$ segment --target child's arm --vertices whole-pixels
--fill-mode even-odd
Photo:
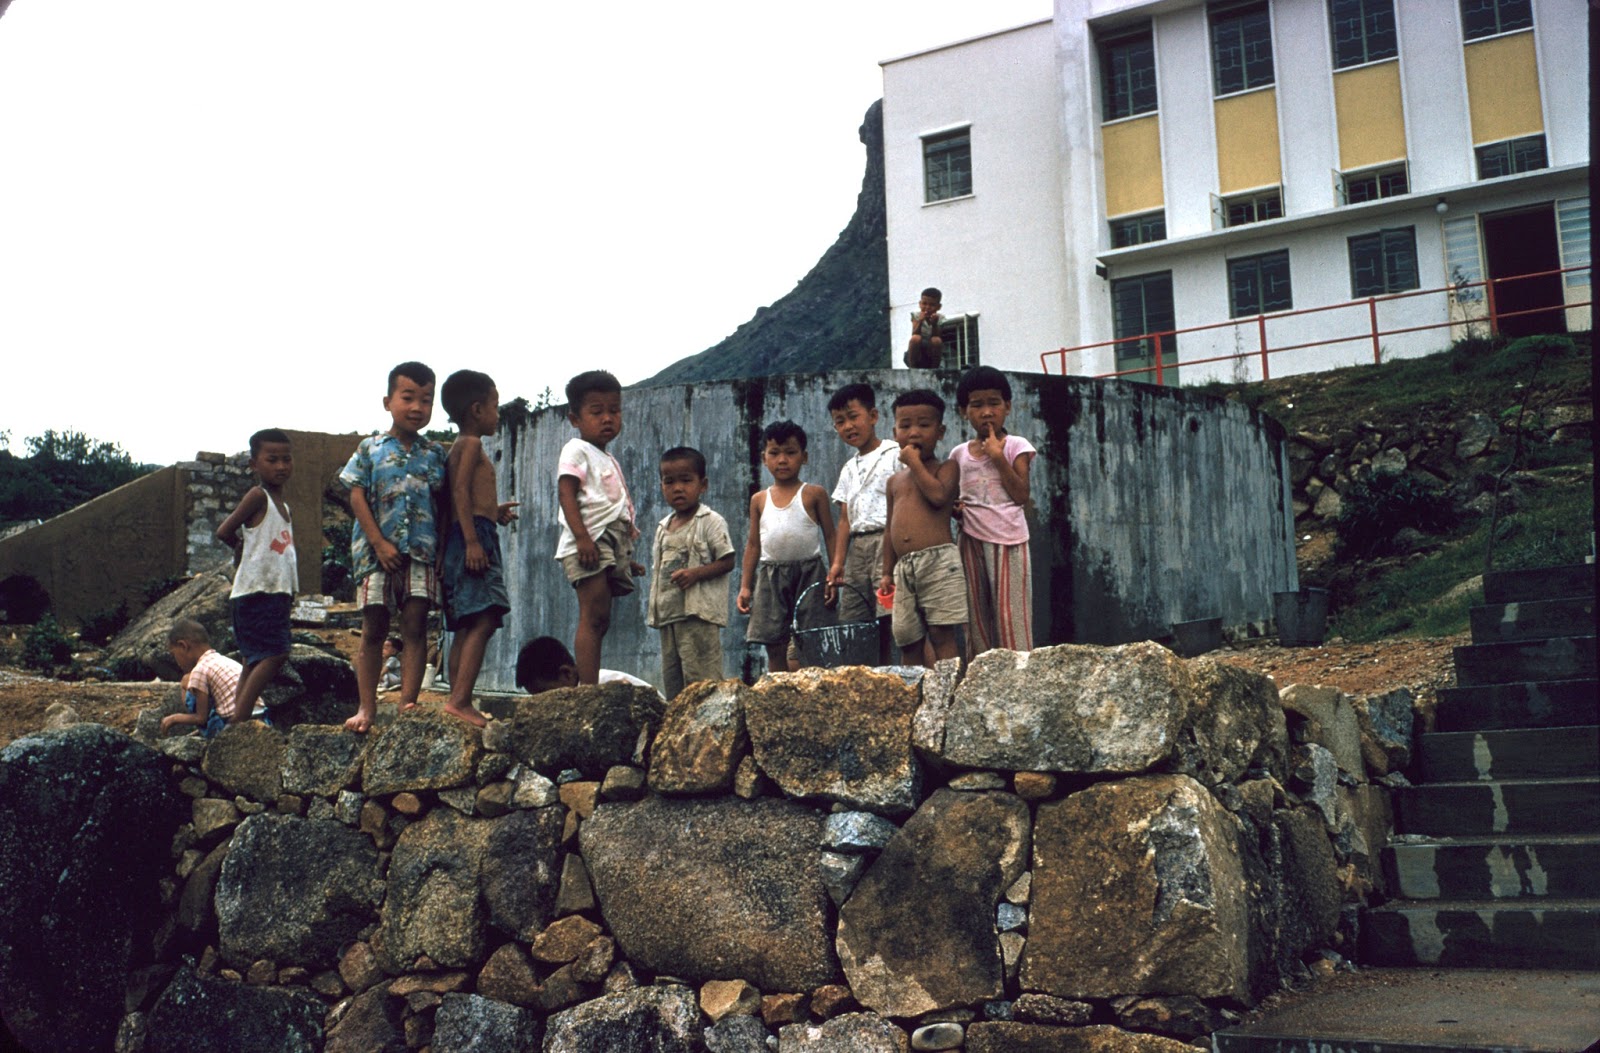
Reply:
[[[989,426],[988,435],[980,439],[980,449],[983,455],[995,463],[1003,488],[1009,498],[1017,504],[1025,505],[1029,497],[1029,465],[1033,455],[1031,451],[1018,454],[1014,461],[1008,461],[1005,455],[1005,441],[996,436],[994,428]]]
[[[385,572],[393,572],[401,566],[402,557],[397,547],[382,535],[366,497],[366,487],[352,486],[350,496],[352,511],[379,564]]]
[[[164,732],[174,725],[189,725],[204,726],[208,719],[211,707],[210,693],[205,687],[192,687],[196,703],[194,713],[184,712],[170,714],[162,718],[161,728]]]
[[[908,445],[901,448],[900,459],[908,468],[912,484],[926,501],[935,508],[943,508],[952,502],[959,492],[959,467],[949,460],[935,470],[930,470],[917,447]],[[947,466],[954,471],[945,471]]]
[[[583,521],[578,501],[580,484],[577,476],[564,474],[558,479],[558,498],[562,513],[575,538],[580,565],[586,569],[592,569],[599,564],[599,551]]]
[[[806,484],[803,491],[812,516],[822,529],[824,545],[830,567],[836,557],[842,563],[846,549],[838,544],[829,497],[826,490],[814,484]],[[826,591],[831,594],[833,590],[830,585]]]
[[[886,525],[882,547],[882,573],[878,592],[889,592],[893,587],[893,572],[897,557],[893,541],[892,526],[894,521],[895,487],[891,485],[886,488]]]
[[[731,551],[714,561],[691,568],[681,568],[673,572],[670,578],[671,583],[681,589],[685,590],[697,583],[729,574],[735,565],[735,555]]]
[[[749,526],[745,545],[740,587],[736,602],[736,606],[740,613],[748,615],[751,611],[755,570],[760,557],[760,532],[759,521],[763,503],[764,492],[759,492],[752,496],[749,513]]]
[[[481,440],[475,435],[459,435],[452,444],[447,469],[448,488],[445,492],[448,507],[461,531],[465,546],[465,566],[470,573],[481,574],[490,565],[487,556],[477,538],[471,502],[471,481],[483,457]]]
[[[233,550],[235,568],[239,564],[241,556],[239,528],[244,525],[258,525],[265,512],[266,494],[260,486],[254,486],[245,494],[234,511],[220,524],[215,532],[216,539]]]

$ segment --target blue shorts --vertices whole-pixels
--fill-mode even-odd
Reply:
[[[226,721],[213,706],[210,710],[206,721],[201,730],[202,737],[208,739],[215,737],[226,725]],[[185,705],[187,712],[194,714],[197,709],[197,699],[194,691],[190,689],[185,692]]]
[[[292,596],[286,593],[253,593],[232,599],[232,621],[236,643],[246,665],[252,665],[267,658],[288,654],[290,650],[290,613],[292,605]]]
[[[499,626],[510,609],[508,596],[504,581],[502,559],[496,523],[488,517],[474,516],[475,534],[488,559],[489,566],[481,573],[470,572],[465,564],[466,548],[458,522],[452,522],[444,544],[442,583],[446,630],[458,631],[467,620],[483,614],[491,615],[495,626]]]

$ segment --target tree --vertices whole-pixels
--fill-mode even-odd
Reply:
[[[19,458],[8,450],[0,450],[0,520],[11,521],[52,517],[132,480],[149,471],[149,466],[138,465],[117,443],[93,439],[82,432],[46,430],[43,434],[25,439],[28,456]]]

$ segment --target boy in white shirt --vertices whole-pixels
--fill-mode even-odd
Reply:
[[[872,387],[855,382],[839,389],[829,400],[828,407],[837,435],[857,452],[842,466],[832,497],[838,512],[828,583],[837,595],[838,622],[855,623],[877,620],[879,631],[879,663],[890,663],[889,612],[876,603],[873,592],[882,571],[881,552],[887,513],[885,486],[900,466],[898,442],[879,438],[876,428],[879,417]]]

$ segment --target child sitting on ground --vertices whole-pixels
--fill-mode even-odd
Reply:
[[[554,637],[545,636],[532,639],[520,650],[516,664],[515,683],[530,694],[539,694],[560,688],[577,686],[580,682],[576,663],[567,647]],[[637,686],[650,687],[649,682],[622,672],[603,669],[598,672],[598,683],[627,683]]]
[[[198,725],[204,738],[212,738],[227,724],[237,721],[236,695],[243,666],[237,662],[220,654],[211,648],[208,632],[200,623],[191,619],[182,619],[173,623],[168,632],[168,650],[184,676],[186,712],[169,714],[161,720],[162,732],[179,725]]]
[[[936,369],[942,364],[943,342],[939,334],[943,319],[940,309],[942,301],[942,293],[938,288],[930,287],[923,290],[919,302],[918,310],[912,315],[912,333],[904,359],[906,366],[915,369]]]
[[[515,503],[498,503],[494,471],[481,442],[498,428],[498,391],[492,379],[482,372],[461,369],[445,379],[440,399],[460,433],[449,449],[446,474],[451,514],[441,559],[446,629],[455,634],[448,652],[450,694],[443,711],[472,725],[483,726],[487,720],[473,705],[473,692],[489,640],[510,610],[497,527],[516,518]]]
[[[752,496],[749,511],[750,520],[737,605],[740,612],[750,616],[746,640],[766,646],[769,671],[778,672],[798,668],[798,663],[790,664],[787,647],[791,634],[791,615],[801,594],[812,584],[825,581],[825,568],[833,558],[833,524],[826,491],[822,487],[802,482],[798,475],[807,460],[807,435],[796,422],[784,420],[769,424],[762,433],[763,461],[773,480],[772,486]],[[828,564],[823,563],[823,546],[827,547]]]
[[[906,468],[890,479],[887,489],[887,529],[884,543],[881,591],[894,594],[892,622],[895,641],[905,656],[919,656],[929,669],[938,661],[958,656],[956,627],[967,620],[967,602],[959,554],[951,539],[952,508],[959,488],[959,471],[953,461],[938,462],[935,444],[944,436],[944,401],[932,391],[919,389],[903,393],[894,400],[895,436],[900,445],[899,459]]]
[[[1011,407],[1012,390],[1006,376],[990,366],[977,366],[963,375],[957,386],[957,408],[972,425],[977,437],[954,448],[951,460],[960,467],[961,549],[970,607],[966,641],[966,658],[997,647],[1020,651],[1031,651],[1031,573],[1026,508],[1029,495],[1029,469],[1036,450],[1028,440],[1008,433],[1004,426]]]
[[[357,583],[357,603],[362,612],[362,640],[357,659],[358,712],[344,723],[348,730],[366,733],[374,721],[383,645],[394,609],[399,610],[402,641],[400,708],[414,707],[420,692],[426,646],[427,612],[440,601],[434,562],[437,554],[436,503],[444,484],[446,449],[421,433],[433,416],[435,374],[421,362],[406,362],[391,370],[383,403],[393,422],[387,432],[364,439],[338,477],[349,489],[355,523],[352,533],[352,561]]]
[[[879,630],[879,664],[888,664],[891,658],[887,614],[872,597],[882,571],[882,544],[886,518],[886,482],[900,468],[898,443],[880,438],[876,430],[879,417],[872,387],[856,382],[839,389],[829,400],[828,407],[837,435],[856,452],[842,465],[832,497],[838,510],[828,581],[837,595],[837,619],[841,623],[877,622]]]
[[[724,518],[701,502],[708,487],[705,456],[691,447],[676,447],[663,452],[658,465],[663,496],[674,511],[659,522],[653,541],[652,572],[647,623],[661,632],[662,693],[672,699],[689,683],[723,678],[723,658],[720,633],[728,619],[727,583],[724,579],[734,567],[734,551]]]
[[[603,641],[608,629],[613,598],[634,592],[633,578],[642,575],[645,568],[631,558],[637,531],[634,508],[619,462],[605,449],[622,429],[622,398],[620,384],[611,373],[597,369],[574,376],[566,386],[568,418],[580,434],[565,445],[558,460],[558,496],[561,512],[561,531],[555,555],[578,596],[579,616],[574,645],[578,675],[582,683],[597,683]]]
[[[234,550],[236,570],[230,597],[234,637],[245,662],[234,705],[241,716],[254,715],[258,699],[288,660],[290,649],[290,614],[298,584],[297,555],[293,539],[291,515],[284,491],[294,468],[289,436],[276,428],[260,430],[251,436],[248,466],[259,482],[245,494],[234,511],[216,528],[215,537]]]
[[[382,653],[384,660],[380,682],[378,689],[379,693],[386,693],[399,688],[401,681],[401,668],[400,655],[404,646],[399,637],[391,635],[385,641]]]

